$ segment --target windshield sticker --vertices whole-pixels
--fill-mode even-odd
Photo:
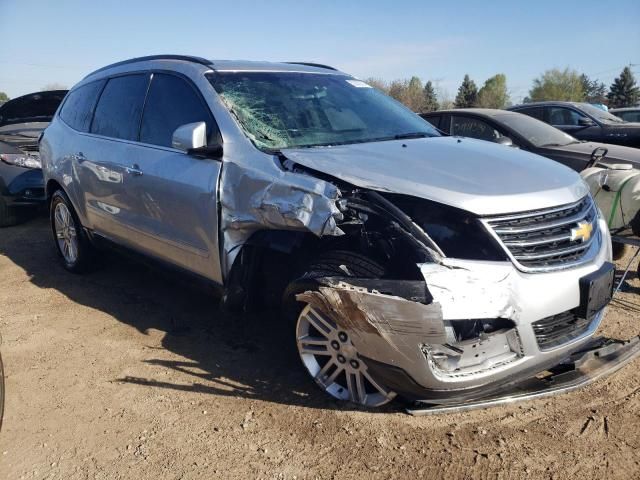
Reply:
[[[372,88],[371,86],[364,82],[359,80],[348,79],[346,82],[355,87],[360,88]]]

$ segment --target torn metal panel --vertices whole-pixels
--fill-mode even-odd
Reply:
[[[503,367],[522,357],[520,342],[516,328],[505,329],[488,334],[483,334],[478,338],[455,343],[455,346],[447,345],[423,345],[422,349],[433,370],[434,374],[440,377],[455,377],[460,378],[472,375],[476,376],[484,374],[490,374],[491,370]]]
[[[343,235],[342,230],[336,225],[336,220],[342,217],[336,203],[339,197],[339,190],[331,183],[310,176],[274,169],[261,169],[244,166],[231,162],[225,162],[222,170],[220,182],[221,230],[224,241],[223,269],[227,274],[240,247],[256,231],[266,229],[284,229],[298,231],[308,231],[320,237],[326,235]]]
[[[423,367],[425,361],[419,347],[420,343],[440,344],[447,342],[447,334],[442,317],[440,305],[436,303],[425,305],[398,297],[371,292],[364,288],[356,287],[343,282],[331,287],[320,286],[318,291],[310,291],[297,295],[297,300],[307,303],[329,315],[336,324],[347,332],[361,355],[391,364],[415,365],[418,369]]]
[[[419,265],[434,300],[442,306],[443,319],[452,320],[471,318],[502,318],[514,320],[518,320],[520,302],[513,282],[515,273],[510,263],[458,261],[445,257],[443,264],[427,263]]]

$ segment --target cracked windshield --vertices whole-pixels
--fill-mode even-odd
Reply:
[[[439,135],[433,127],[408,109],[364,82],[344,75],[308,74],[285,72],[222,72],[210,75],[209,79],[227,107],[238,121],[247,135],[258,148],[272,150],[300,147],[322,146],[435,136]]]

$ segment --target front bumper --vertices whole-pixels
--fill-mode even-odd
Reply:
[[[557,365],[545,374],[512,381],[493,391],[484,392],[480,398],[458,398],[456,402],[444,405],[421,401],[406,410],[413,415],[425,415],[466,411],[479,408],[484,408],[517,402],[517,401],[537,399],[569,392],[586,386],[605,376],[610,375],[640,356],[640,335],[627,341],[619,341],[602,338],[594,338],[579,351],[574,353],[565,361]]]
[[[20,167],[6,164],[0,161],[0,194],[8,205],[16,207],[42,205],[46,199],[42,169],[27,169]]]
[[[309,302],[320,302],[325,311],[335,311],[335,322],[348,333],[371,373],[388,387],[410,399],[435,401],[440,404],[451,404],[481,398],[564,362],[588,343],[604,316],[604,310],[599,312],[574,335],[556,344],[541,343],[539,329],[540,323],[576,309],[580,306],[580,279],[596,271],[611,259],[610,237],[605,222],[599,219],[600,241],[595,255],[587,263],[569,269],[540,273],[523,273],[510,262],[492,262],[468,261],[445,258],[442,264],[431,263],[419,265],[428,289],[428,301],[417,300],[415,289],[406,294],[372,284],[368,287],[348,278],[321,286],[318,294],[307,292],[304,299]],[[475,319],[501,319],[509,321],[512,326],[457,344],[453,333],[455,322]]]

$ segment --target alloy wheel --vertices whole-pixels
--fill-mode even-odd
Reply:
[[[329,317],[310,305],[306,305],[298,317],[296,331],[297,345],[300,356],[305,367],[316,382],[324,391],[336,399],[349,401],[367,407],[375,407],[380,406],[392,400],[396,394],[385,387],[371,377],[366,365],[359,356],[357,350],[346,332],[338,328]]]
[[[78,239],[76,226],[68,207],[63,203],[59,203],[55,206],[54,215],[54,222],[56,238],[59,249],[65,260],[68,264],[74,264],[78,258]]]

